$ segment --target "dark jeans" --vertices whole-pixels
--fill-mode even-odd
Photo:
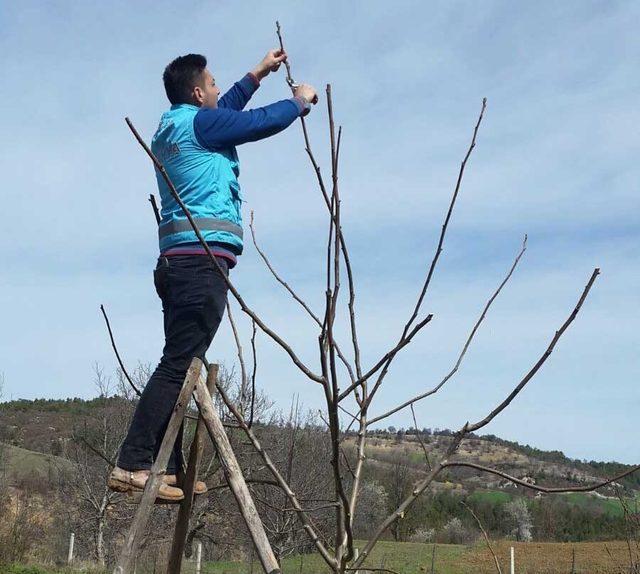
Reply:
[[[127,435],[121,447],[118,462],[119,467],[131,471],[135,470],[150,469],[157,454],[187,371],[193,357],[203,358],[216,332],[225,312],[227,289],[226,283],[209,257],[201,255],[160,257],[154,273],[154,283],[163,305],[165,340],[163,355],[159,364],[145,387],[136,409]],[[167,473],[174,474],[183,467],[181,427],[168,464]],[[228,273],[227,259],[218,256],[217,260],[224,272]]]

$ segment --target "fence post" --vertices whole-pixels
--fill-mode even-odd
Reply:
[[[202,547],[202,542],[198,541],[197,549],[196,554],[196,574],[200,574],[201,572]]]
[[[75,534],[72,532],[70,535],[69,547],[68,552],[68,561],[67,559],[68,564],[71,564],[73,560],[74,548]]]
[[[515,574],[515,563],[514,548],[512,545],[510,548],[510,572],[511,574]]]

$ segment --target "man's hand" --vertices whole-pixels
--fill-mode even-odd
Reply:
[[[274,49],[269,51],[263,59],[254,69],[252,73],[260,80],[267,76],[270,72],[274,72],[278,70],[282,62],[287,60],[287,54],[282,50],[278,49]]]
[[[300,98],[304,100],[310,104],[316,104],[318,101],[318,97],[315,89],[311,85],[305,84],[300,84],[295,88],[294,92],[294,96]]]

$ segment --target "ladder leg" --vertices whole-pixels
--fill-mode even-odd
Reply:
[[[215,410],[211,396],[203,381],[199,381],[196,385],[195,400],[207,429],[217,449],[226,477],[246,524],[264,570],[268,574],[280,574],[281,571],[265,532],[263,525],[230,444],[223,426]]]
[[[190,451],[184,482],[182,486],[185,497],[180,506],[174,532],[167,574],[180,574],[184,550],[188,533],[190,519],[194,497],[194,487],[197,480],[197,471],[202,454],[203,440],[206,430],[201,416],[199,417]],[[208,371],[206,386],[210,393],[214,390],[218,372],[218,364],[210,364]]]
[[[159,451],[150,473],[139,505],[126,537],[114,574],[129,574],[133,572],[134,562],[142,536],[150,515],[169,460],[170,454],[174,444],[196,384],[200,377],[202,366],[202,361],[195,357],[191,363],[168,425]]]

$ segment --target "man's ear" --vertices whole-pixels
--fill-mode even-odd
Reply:
[[[194,100],[197,104],[202,105],[204,101],[204,90],[199,86],[195,86],[193,92],[193,96]]]

